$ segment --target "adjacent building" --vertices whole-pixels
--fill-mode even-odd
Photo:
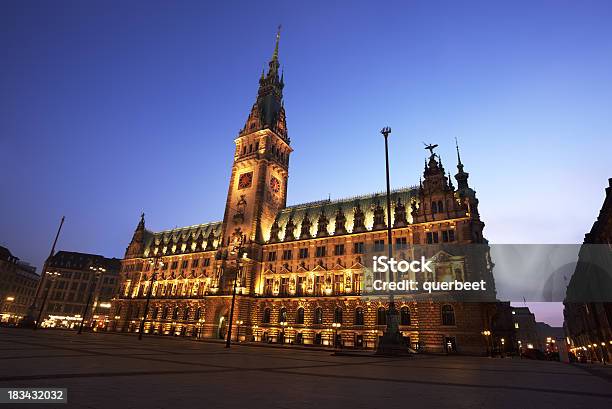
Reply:
[[[90,300],[86,321],[90,325],[94,325],[98,328],[107,326],[112,298],[118,293],[120,260],[99,255],[65,251],[59,251],[48,259],[46,265],[46,272],[38,292],[37,307],[43,308],[41,316],[41,326],[46,327],[53,327],[72,328],[84,316],[86,303]]]
[[[566,294],[564,313],[564,325],[570,346],[570,351],[577,355],[581,359],[608,363],[612,362],[612,211],[612,178],[609,178],[609,185],[606,189],[606,196],[598,217],[585,239],[580,251],[577,266],[568,286]]]
[[[20,260],[11,254],[10,250],[4,247],[0,246],[0,322],[5,323],[15,324],[23,318],[27,313],[28,307],[33,303],[40,277],[36,272],[36,268]]]
[[[526,349],[533,349],[544,350],[544,344],[540,338],[538,332],[538,327],[535,319],[535,315],[530,311],[528,307],[512,307],[512,315],[516,339],[519,348],[522,352]]]
[[[237,293],[231,334],[234,339],[288,344],[331,345],[354,348],[374,348],[386,326],[386,311],[389,307],[389,294],[374,289],[373,282],[383,277],[372,270],[372,256],[387,254],[387,225],[391,223],[393,249],[398,258],[412,260],[428,259],[435,263],[435,271],[402,275],[400,279],[447,281],[487,281],[487,292],[474,302],[466,302],[447,294],[430,295],[426,293],[396,296],[395,303],[400,314],[400,329],[406,341],[415,348],[433,352],[486,354],[488,341],[483,332],[490,329],[495,317],[499,323],[512,321],[500,319],[487,241],[483,235],[484,223],[480,217],[476,192],[471,188],[457,147],[457,171],[454,180],[430,145],[421,181],[413,186],[395,190],[391,194],[391,215],[388,219],[385,194],[377,193],[336,200],[327,199],[287,207],[289,163],[293,150],[287,127],[283,100],[284,78],[279,71],[278,38],[267,73],[262,73],[256,100],[243,127],[234,140],[235,150],[223,220],[157,232],[146,229],[143,215],[127,248],[121,267],[121,287],[112,309],[110,330],[139,331],[139,321],[145,317],[144,333],[220,338],[227,337],[233,290]],[[147,296],[152,302],[145,314]],[[313,161],[313,165],[321,162],[325,154]]]

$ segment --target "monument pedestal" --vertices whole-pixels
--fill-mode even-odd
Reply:
[[[412,354],[409,347],[405,342],[401,333],[399,330],[399,313],[392,301],[389,309],[388,309],[386,318],[387,320],[387,327],[379,341],[375,355],[388,356],[408,356]]]

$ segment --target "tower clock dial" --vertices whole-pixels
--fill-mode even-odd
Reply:
[[[281,184],[279,180],[276,177],[272,176],[270,182],[270,187],[271,191],[275,193],[279,193],[281,188]]]
[[[238,189],[245,189],[251,187],[253,178],[253,173],[251,172],[247,172],[249,173],[244,173],[239,176],[238,187]]]

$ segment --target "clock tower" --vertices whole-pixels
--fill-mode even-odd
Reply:
[[[228,245],[232,239],[238,233],[244,234],[248,243],[263,243],[278,211],[286,206],[287,185],[289,158],[292,151],[287,131],[282,94],[284,86],[283,74],[279,74],[278,52],[280,33],[280,26],[274,51],[267,74],[263,71],[259,83],[258,94],[244,127],[234,141],[236,146],[223,222],[223,246]]]

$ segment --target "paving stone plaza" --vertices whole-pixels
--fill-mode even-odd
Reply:
[[[612,408],[612,382],[608,368],[514,359],[421,355],[402,359],[350,356],[333,356],[331,351],[236,345],[228,350],[221,343],[199,342],[177,338],[149,336],[139,342],[136,336],[101,333],[84,333],[80,335],[70,331],[13,329],[1,328],[0,333],[0,388],[27,387],[60,387],[68,389],[68,404],[18,404],[18,408],[34,407],[83,408],[322,408],[491,408]]]

